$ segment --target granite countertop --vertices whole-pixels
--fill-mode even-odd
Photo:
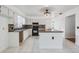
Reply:
[[[63,33],[65,31],[55,30],[47,30],[43,31],[38,31],[41,33]]]
[[[22,29],[20,30],[14,30],[14,32],[21,32],[27,29]]]
[[[63,31],[38,31],[41,33],[63,33]]]
[[[12,32],[21,32],[26,30],[28,29],[19,28],[15,28],[14,31],[9,31]]]

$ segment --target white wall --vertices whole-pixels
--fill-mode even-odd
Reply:
[[[69,15],[71,16],[67,16],[65,19],[65,38],[75,38],[75,19],[76,21],[75,15]]]
[[[43,17],[45,18],[38,17],[36,18],[32,17],[34,18],[29,17],[31,18],[26,18],[26,22],[24,23],[28,24],[32,24],[32,22],[39,22],[39,24],[46,25],[46,28],[50,28],[51,26],[50,27],[52,20],[52,18],[50,17],[45,17],[47,18]]]
[[[52,19],[52,23],[54,24],[54,29],[62,31],[66,30],[65,29],[65,22],[64,15],[61,15],[57,17]]]
[[[76,14],[76,27],[75,28],[76,32],[75,30],[76,38],[76,43],[75,43],[78,48],[79,46],[79,29],[77,29],[77,26],[79,26],[79,12],[77,13]]]
[[[77,8],[76,8],[64,13],[65,17],[75,14],[76,17],[75,22],[75,33],[76,37],[75,35],[76,40],[74,41],[76,41],[75,44],[78,48],[79,46],[79,29],[78,31],[77,26],[79,26],[79,7]]]

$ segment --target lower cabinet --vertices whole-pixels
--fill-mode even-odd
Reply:
[[[8,36],[9,42],[8,40],[9,47],[19,47],[19,44],[25,41],[31,34],[31,29],[28,29],[23,31],[17,32],[10,32],[9,31]]]
[[[32,35],[32,29],[26,29],[28,30],[24,30],[23,33],[23,39],[25,40],[30,36]]]
[[[39,36],[40,34],[39,41],[39,45],[40,49],[59,49],[63,48],[63,44],[64,36],[62,33],[40,33]]]
[[[26,40],[26,39],[29,35],[28,30],[24,30],[26,31],[23,31],[23,39]]]
[[[0,52],[4,51],[7,47],[8,49],[8,24],[7,20],[8,20],[6,17],[0,16]]]
[[[14,47],[12,48],[16,47],[14,48],[19,47],[19,32],[9,32],[8,35],[8,40],[9,38],[8,44],[9,42],[9,47]]]

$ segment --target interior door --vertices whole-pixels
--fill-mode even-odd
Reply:
[[[71,16],[67,16],[65,22],[65,38],[73,42],[75,42],[75,15],[69,15]]]

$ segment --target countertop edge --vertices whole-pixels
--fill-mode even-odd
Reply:
[[[39,33],[64,33],[64,31],[39,31]]]

